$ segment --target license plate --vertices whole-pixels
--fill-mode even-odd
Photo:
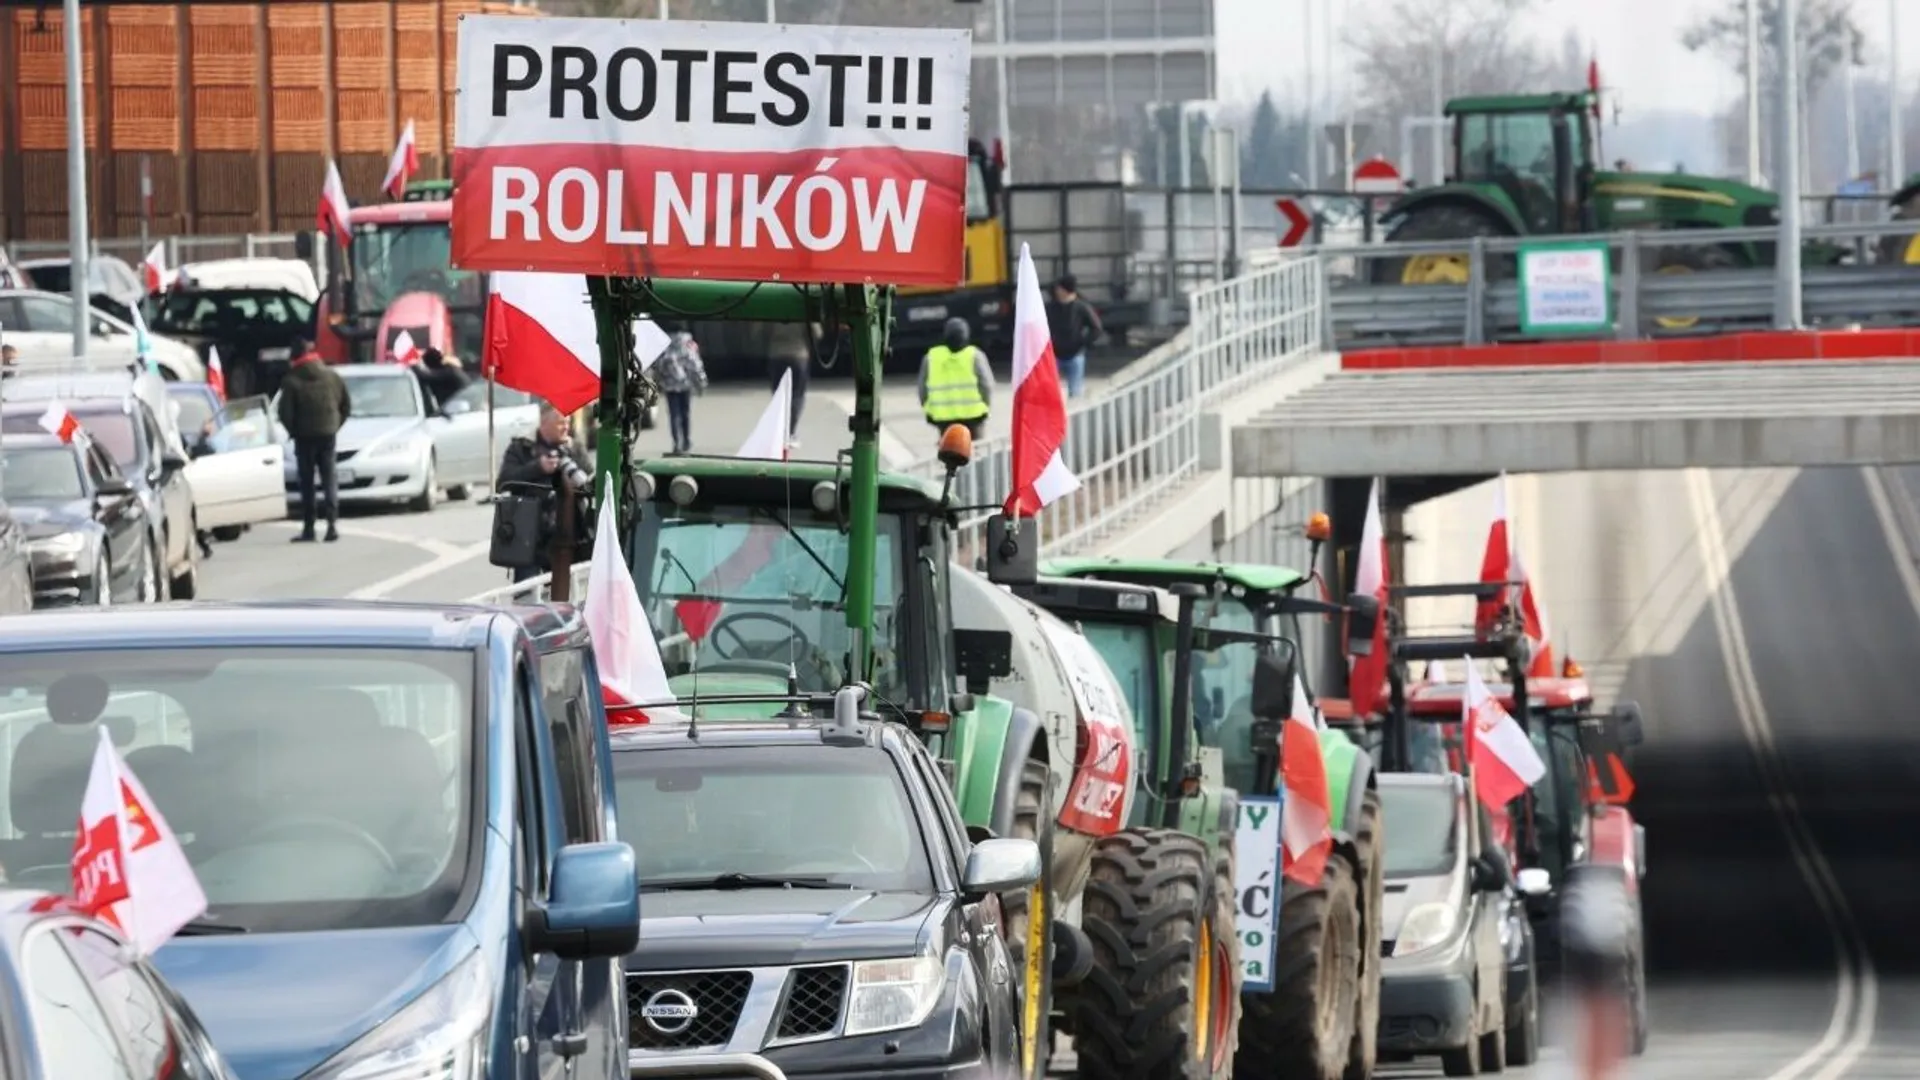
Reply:
[[[943,305],[929,305],[909,308],[907,314],[908,320],[913,322],[941,320],[947,317],[948,313],[947,307]]]
[[[340,484],[345,484],[352,483],[356,479],[354,471],[349,468],[342,468],[336,467],[336,482]]]

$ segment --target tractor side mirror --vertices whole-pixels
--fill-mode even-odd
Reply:
[[[1008,586],[1034,585],[1038,577],[1038,524],[1036,518],[1026,517],[1009,519],[1003,514],[996,514],[988,519],[986,534],[987,576],[991,583]]]
[[[1293,657],[1267,652],[1258,657],[1254,671],[1251,697],[1252,711],[1256,717],[1269,720],[1284,720],[1291,716],[1295,707],[1294,694],[1296,679]]]
[[[1372,655],[1375,634],[1382,616],[1380,602],[1377,597],[1357,593],[1349,596],[1346,606],[1348,610],[1346,642],[1346,650],[1350,656],[1363,657]]]
[[[1610,714],[1610,724],[1614,729],[1614,734],[1620,746],[1631,747],[1643,744],[1645,739],[1642,715],[1638,703],[1631,701],[1623,701],[1615,704]]]

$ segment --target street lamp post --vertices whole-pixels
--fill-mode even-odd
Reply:
[[[63,29],[65,56],[68,153],[70,276],[73,309],[71,325],[73,356],[85,360],[90,336],[89,313],[88,235],[85,130],[79,0],[64,0]]]
[[[1776,251],[1776,329],[1798,329],[1802,324],[1801,265],[1801,170],[1798,163],[1800,78],[1797,27],[1798,0],[1780,0],[1779,29],[1781,78],[1779,131],[1776,142],[1775,165],[1779,188],[1780,223]]]
[[[1747,181],[1750,185],[1760,186],[1762,177],[1760,87],[1760,26],[1758,6],[1760,0],[1745,0],[1746,107]]]
[[[1903,187],[1906,179],[1904,156],[1904,127],[1902,108],[1899,7],[1903,0],[1888,0],[1890,56],[1889,82],[1889,172],[1885,190],[1893,191]]]

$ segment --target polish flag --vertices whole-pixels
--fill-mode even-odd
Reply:
[[[143,259],[142,268],[146,291],[150,294],[161,292],[170,282],[171,276],[166,266],[164,240],[155,243]]]
[[[784,461],[790,459],[789,444],[792,391],[792,369],[788,368],[784,372],[759,420],[735,456]]]
[[[409,331],[403,329],[394,338],[391,350],[391,359],[396,363],[403,365],[410,365],[420,360],[421,351],[413,340]]]
[[[622,551],[614,507],[613,480],[610,476],[601,502],[583,606],[611,726],[687,719],[674,705],[637,706],[637,702],[666,702],[672,699],[659,646]]]
[[[178,840],[139,781],[125,765],[103,725],[83,800],[71,864],[74,901],[80,909],[119,928],[140,955],[151,955],[187,923],[206,913],[207,900]]]
[[[336,163],[330,160],[317,212],[316,221],[317,227],[332,236],[337,243],[344,247],[349,245],[351,240],[351,227],[350,204]]]
[[[382,190],[396,201],[403,199],[406,181],[419,171],[419,166],[414,123],[410,118],[406,124],[391,157],[387,172],[382,184]]]
[[[1376,477],[1371,487],[1358,558],[1355,588],[1356,593],[1375,597],[1381,606],[1381,614],[1375,630],[1371,655],[1351,657],[1349,694],[1355,717],[1371,716],[1379,703],[1388,665],[1386,633],[1387,628],[1388,580],[1386,548],[1380,514],[1381,483]]]
[[[1008,518],[1033,517],[1046,506],[1079,488],[1081,482],[1064,461],[1062,450],[1068,430],[1066,406],[1037,275],[1028,244],[1023,242],[1018,266],[1013,353],[1012,488],[1003,511]]]
[[[1545,776],[1546,767],[1525,731],[1490,692],[1476,668],[1467,660],[1466,690],[1462,708],[1463,732],[1467,761],[1477,796],[1492,810],[1500,810]]]
[[[210,345],[208,351],[207,376],[207,382],[221,402],[226,401],[227,392],[223,366],[216,347]]]
[[[751,525],[742,544],[702,579],[695,591],[704,595],[685,597],[675,602],[675,616],[691,641],[702,642],[724,613],[723,601],[705,598],[704,594],[726,595],[742,587],[773,560],[785,532],[772,523]]]
[[[1283,728],[1281,752],[1281,824],[1283,875],[1311,888],[1320,884],[1332,846],[1330,788],[1315,721],[1317,714],[1297,673],[1294,688],[1294,711]]]
[[[1507,479],[1503,471],[1499,476],[1495,492],[1495,502],[1479,580],[1483,583],[1520,581],[1518,602],[1524,630],[1530,645],[1529,677],[1551,677],[1554,673],[1554,661],[1546,622],[1542,614],[1529,576],[1523,564],[1509,519],[1506,499]],[[1492,598],[1481,600],[1476,607],[1475,633],[1484,635],[1490,632],[1512,599],[1511,588]]]
[[[61,439],[62,442],[71,443],[81,430],[81,423],[57,400],[50,402],[38,422],[40,427]]]
[[[573,413],[598,397],[600,385],[598,334],[584,275],[531,272],[502,272],[491,275],[492,291],[487,310],[483,373],[502,385],[544,399],[565,413]],[[645,369],[665,348],[669,339],[652,321],[638,319],[633,325],[636,355]]]

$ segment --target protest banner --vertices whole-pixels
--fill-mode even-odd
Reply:
[[[963,278],[970,36],[963,31],[796,25],[466,15],[459,24],[452,261],[462,269],[828,283],[853,282],[953,285]]]

